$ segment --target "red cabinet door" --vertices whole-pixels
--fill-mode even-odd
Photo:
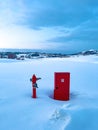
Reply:
[[[56,72],[54,76],[55,76],[54,81],[54,98],[60,100],[69,100],[69,96],[70,82],[70,73],[68,72]]]

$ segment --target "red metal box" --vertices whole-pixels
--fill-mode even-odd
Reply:
[[[59,100],[63,100],[61,101],[65,100],[69,100],[70,92],[70,73],[68,72],[55,72],[54,75],[54,99]]]

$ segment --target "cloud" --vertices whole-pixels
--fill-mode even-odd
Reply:
[[[61,27],[44,27],[37,30],[33,29],[30,29],[25,26],[13,25],[9,26],[6,26],[2,28],[1,27],[0,34],[0,42],[2,43],[1,46],[3,48],[7,47],[10,48],[28,48],[39,49],[43,48],[41,49],[52,48],[56,47],[58,46],[52,43],[54,42],[48,43],[50,42],[46,42],[50,39],[52,39],[59,36],[65,36],[69,35],[69,33],[68,29],[63,30],[65,29]]]
[[[3,43],[0,47],[19,48],[48,48],[53,49],[78,50],[92,48],[98,48],[97,42],[98,40],[97,34],[98,32],[98,1],[96,0],[81,0],[65,0],[40,0],[3,0],[5,1],[0,1],[0,43]]]
[[[3,22],[16,24],[23,24],[31,28],[47,26],[75,26],[80,23],[87,20],[92,17],[93,17],[93,13],[92,13],[95,6],[98,2],[96,0],[92,2],[92,0],[91,1],[85,0],[79,1],[81,0],[73,0],[75,1],[69,0],[48,0],[32,0],[3,0],[5,1],[0,1],[0,15],[2,16],[1,19]],[[96,9],[97,11],[97,8]]]
[[[96,6],[97,8],[96,4],[98,4],[98,2],[96,0],[94,1],[90,0],[92,1],[85,0],[87,1],[81,0],[83,1],[77,0],[73,0],[75,1],[69,0],[52,0],[49,1],[41,0],[42,1],[36,0],[37,1],[36,3],[38,4],[32,4],[32,8],[35,7],[33,11],[29,12],[28,19],[24,23],[33,28],[35,26],[39,27],[46,26],[60,26],[73,27],[78,25],[76,24],[80,24],[85,21],[86,21],[91,18],[92,18],[94,14],[93,11]]]
[[[80,51],[87,50],[92,48],[94,49],[98,49],[98,35],[97,37],[98,31],[98,20],[96,17],[95,19],[91,19],[82,23],[79,25],[75,27],[71,28],[69,35],[65,36],[60,36],[49,40],[48,42],[54,42],[61,45],[60,49],[61,48],[63,48],[63,49],[67,47],[67,49]]]
[[[5,23],[19,24],[27,26],[31,28],[45,27],[50,26],[60,26],[73,27],[78,25],[76,24],[80,24],[85,21],[86,21],[96,15],[96,12],[98,12],[98,1],[96,0],[92,1],[94,0],[74,0],[53,0],[32,0],[3,0],[5,1],[0,1],[0,15],[3,17],[0,17],[1,20]]]

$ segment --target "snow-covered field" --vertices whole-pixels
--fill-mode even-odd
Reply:
[[[78,56],[80,57],[60,58],[49,58],[29,60],[20,61],[14,60],[0,59],[0,130],[98,130],[98,56]],[[54,84],[54,72],[70,72],[71,76],[70,83],[70,101],[62,101],[54,100],[51,98],[53,94]],[[30,81],[32,74],[36,74],[37,76],[43,78],[37,82],[39,87],[37,90],[37,99],[32,99],[32,85]]]

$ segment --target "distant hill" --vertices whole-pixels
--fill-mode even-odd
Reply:
[[[94,50],[92,49],[90,50],[81,52],[80,54],[83,55],[91,55],[98,54],[98,50]]]
[[[98,55],[98,50],[93,50],[93,49],[85,51],[84,51],[77,53],[68,54],[64,53],[60,53],[56,52],[57,53],[53,52],[49,52],[44,50],[40,50],[28,49],[0,49],[0,58],[11,58],[16,59],[14,58],[18,59],[16,58],[20,59],[29,58],[31,59],[36,58],[43,58],[48,57],[46,58],[55,57],[60,57],[60,58],[64,57],[68,57],[76,55],[76,56],[79,55],[85,55],[83,56],[88,55]]]

